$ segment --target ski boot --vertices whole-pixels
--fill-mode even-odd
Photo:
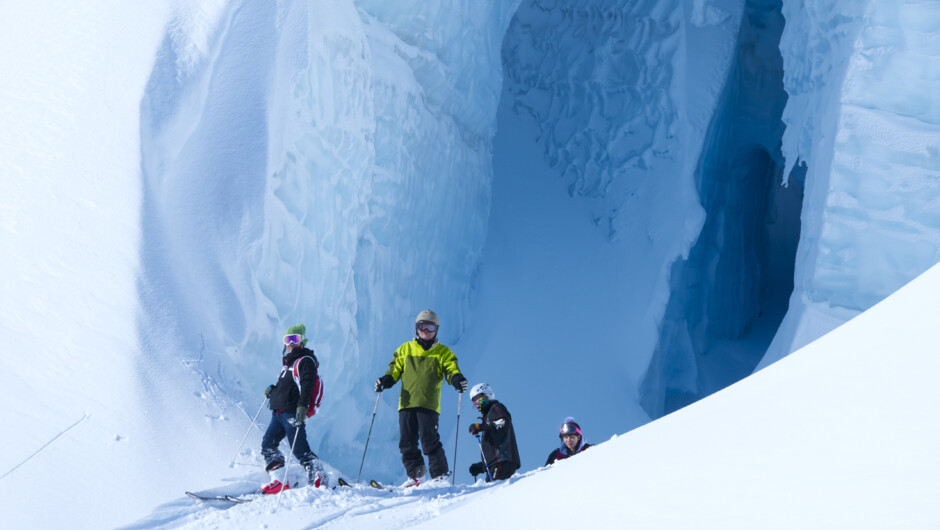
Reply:
[[[266,470],[269,474],[270,482],[262,487],[262,494],[275,494],[287,489],[291,489],[289,483],[285,484],[281,483],[278,477],[284,473],[281,471],[284,467],[284,461],[274,461],[266,466]]]
[[[328,489],[329,487],[329,477],[325,472],[319,459],[315,459],[303,465],[306,471],[308,487],[312,486],[312,487]]]

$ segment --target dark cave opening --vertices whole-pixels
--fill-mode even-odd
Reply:
[[[779,0],[748,0],[738,41],[737,54],[719,106],[712,118],[696,174],[699,197],[707,215],[699,237],[687,259],[674,263],[671,275],[671,296],[661,325],[659,341],[641,390],[641,401],[646,411],[655,418],[683,407],[749,375],[762,358],[786,312],[792,288],[803,195],[803,177],[793,174],[787,186],[782,186],[783,164],[780,148],[784,126],[780,119],[788,97],[783,87],[783,65],[778,46],[784,23]],[[800,164],[793,173],[805,171]]]

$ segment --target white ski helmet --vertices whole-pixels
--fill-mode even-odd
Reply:
[[[429,309],[427,309],[420,312],[417,316],[415,322],[417,324],[423,322],[429,322],[439,326],[440,324],[438,316],[435,312]]]
[[[470,394],[471,400],[482,393],[489,401],[495,400],[495,393],[490,386],[486,383],[478,383],[472,387]]]

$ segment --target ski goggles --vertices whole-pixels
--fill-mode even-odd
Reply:
[[[302,335],[296,334],[290,334],[284,336],[283,341],[285,345],[296,344],[300,344],[303,339]]]
[[[438,328],[438,324],[428,323],[419,323],[416,330],[428,333],[433,333],[437,332]]]
[[[579,427],[575,424],[570,423],[566,423],[560,428],[559,433],[559,437],[563,438],[570,435],[574,435],[580,437],[583,435]]]

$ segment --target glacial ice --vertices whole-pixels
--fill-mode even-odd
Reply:
[[[797,256],[794,291],[787,316],[760,366],[764,366],[813,340],[871,306],[940,260],[940,218],[936,213],[939,205],[940,139],[937,134],[940,118],[936,89],[940,75],[940,50],[936,44],[937,10],[931,3],[847,0],[839,3],[806,5],[788,2],[783,6],[787,24],[781,44],[786,73],[785,86],[791,97],[783,116],[787,126],[782,146],[788,169],[799,163],[806,164],[806,193],[803,214],[803,231]]]
[[[261,4],[227,9],[213,32],[181,23],[175,38],[166,41],[145,98],[142,131],[146,190],[144,227],[146,335],[157,357],[171,364],[180,353],[202,343],[200,370],[233,362],[245,379],[230,377],[221,385],[250,404],[277,370],[279,330],[300,321],[307,325],[333,402],[317,417],[324,433],[314,439],[313,449],[333,455],[332,464],[349,468],[358,463],[373,395],[367,382],[382,374],[396,345],[412,336],[411,320],[418,311],[431,306],[447,317],[441,340],[450,342],[464,329],[469,295],[487,228],[492,173],[491,146],[501,79],[500,44],[515,4],[499,2],[483,8],[470,1],[455,5],[358,2]],[[393,413],[380,414],[371,450],[395,453]],[[371,469],[380,478],[400,469],[396,461],[376,461]],[[168,308],[161,305],[163,299],[178,301]]]

